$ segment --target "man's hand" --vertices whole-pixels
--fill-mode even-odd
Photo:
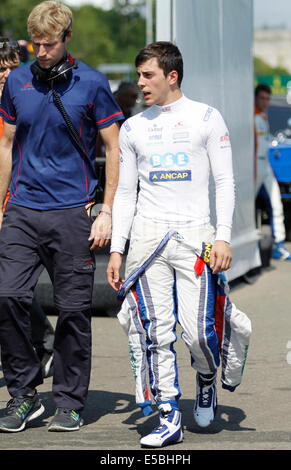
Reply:
[[[1,230],[3,219],[3,211],[1,208],[0,213],[0,230]]]
[[[109,284],[114,290],[118,291],[124,281],[120,277],[120,271],[122,264],[122,256],[121,254],[117,252],[113,252],[110,256],[109,262],[107,268],[107,279]]]
[[[230,247],[228,242],[217,240],[213,245],[211,250],[210,259],[210,267],[212,270],[213,274],[215,274],[228,270],[231,266],[232,259],[232,255]]]
[[[106,212],[100,212],[100,213],[93,223],[91,228],[91,232],[88,240],[93,242],[89,250],[97,250],[103,248],[109,244],[111,237],[112,230],[112,226],[111,215]]]

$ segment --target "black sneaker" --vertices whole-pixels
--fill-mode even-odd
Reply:
[[[72,431],[79,430],[83,424],[83,420],[77,412],[71,409],[61,408],[57,408],[54,417],[49,425],[48,430],[51,431]]]
[[[18,432],[23,430],[28,422],[36,418],[41,415],[44,411],[44,407],[42,404],[36,391],[35,396],[30,396],[26,395],[14,398],[8,401],[4,417],[0,419],[0,431],[7,432]]]

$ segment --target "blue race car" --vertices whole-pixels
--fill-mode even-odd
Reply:
[[[269,160],[274,173],[280,188],[284,212],[286,232],[286,240],[291,241],[291,128],[289,128],[276,132],[270,144],[269,151]]]

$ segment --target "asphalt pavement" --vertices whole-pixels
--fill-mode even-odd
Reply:
[[[176,345],[178,361],[180,385],[182,392],[180,404],[183,415],[184,442],[167,448],[177,456],[187,453],[193,457],[192,451],[236,450],[291,450],[291,313],[290,296],[291,262],[272,261],[270,267],[264,269],[252,284],[242,282],[232,289],[231,300],[248,315],[252,322],[252,336],[242,382],[234,393],[224,390],[218,385],[218,409],[215,421],[209,428],[202,430],[194,423],[192,414],[195,390],[195,375],[190,366],[189,354],[179,335]],[[77,432],[51,433],[46,428],[53,415],[54,407],[51,393],[52,377],[47,378],[38,390],[45,408],[44,414],[30,423],[24,431],[17,433],[0,433],[0,450],[65,451],[90,451],[96,463],[126,466],[136,468],[142,463],[160,463],[144,461],[150,454],[147,448],[135,454],[135,462],[117,460],[121,455],[130,457],[132,451],[140,451],[139,438],[151,431],[158,421],[157,412],[145,418],[135,404],[134,381],[129,362],[127,339],[116,318],[105,316],[93,316],[93,356],[91,380],[87,403],[84,413],[85,425]],[[0,369],[0,406],[2,414],[9,398],[3,376]],[[57,316],[50,316],[50,320],[55,324]],[[291,243],[286,243],[287,248],[291,249]],[[171,464],[180,462],[171,460]]]

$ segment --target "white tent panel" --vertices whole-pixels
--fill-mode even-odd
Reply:
[[[232,146],[234,171],[236,186],[236,203],[232,235],[233,265],[226,275],[230,281],[246,273],[251,269],[261,265],[258,243],[258,235],[255,225],[253,159],[254,150],[253,105],[253,0],[167,0],[157,0],[157,9],[156,36],[157,40],[168,40],[176,43],[182,53],[184,61],[184,75],[182,90],[189,98],[204,102],[217,108],[223,116],[229,128]],[[210,183],[210,193],[213,223],[215,223],[214,209],[215,203],[213,181]]]

